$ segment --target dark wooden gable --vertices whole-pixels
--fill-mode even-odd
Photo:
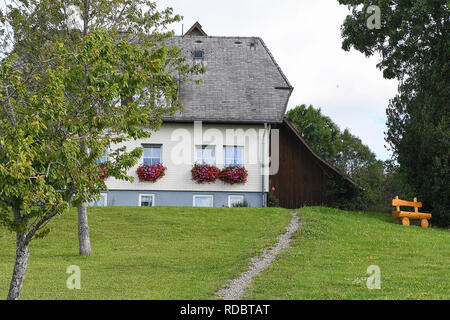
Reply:
[[[199,22],[197,22],[183,35],[186,36],[208,36],[204,31],[202,28],[202,27]]]
[[[329,179],[338,176],[354,188],[360,188],[353,181],[348,178],[343,176],[339,171],[316,154],[287,119],[284,119],[283,123],[279,124],[273,124],[271,128],[279,130],[279,154],[280,164],[278,173],[274,175],[270,176],[270,189],[274,188],[274,194],[280,201],[280,206],[285,208],[294,209],[305,206],[318,205],[331,205],[335,200],[330,189]]]

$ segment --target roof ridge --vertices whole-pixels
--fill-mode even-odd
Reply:
[[[194,36],[179,35],[175,35],[172,37],[177,38],[200,38],[205,39],[212,38],[231,39],[260,39],[260,37],[256,36],[198,36],[192,35]]]

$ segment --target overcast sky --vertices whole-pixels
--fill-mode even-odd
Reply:
[[[375,152],[378,158],[384,160],[388,158],[390,154],[385,148],[384,136],[386,119],[385,112],[389,100],[395,96],[397,89],[397,81],[383,79],[381,71],[376,68],[378,57],[367,58],[357,51],[346,52],[341,49],[340,27],[348,11],[347,7],[338,5],[337,0],[229,0],[225,1],[209,0],[157,0],[159,8],[172,7],[174,12],[183,16],[184,31],[188,30],[198,20],[209,36],[258,36],[262,38],[291,83],[295,88],[289,103],[289,109],[301,104],[311,104],[322,109],[323,113],[328,116],[343,129],[347,128],[356,135]],[[173,26],[176,34],[181,34],[182,28],[181,23]]]

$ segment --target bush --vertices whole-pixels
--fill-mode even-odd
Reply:
[[[249,207],[249,204],[245,198],[243,201],[243,202],[238,203],[233,205],[232,207],[234,208],[243,207]]]
[[[270,207],[279,207],[280,203],[279,204],[279,199],[277,198],[273,192],[269,192],[267,200],[267,206]]]

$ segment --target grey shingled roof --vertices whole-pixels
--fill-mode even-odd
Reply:
[[[226,37],[192,36],[176,36],[171,39],[170,43],[179,47],[190,62],[194,63],[193,54],[194,50],[202,50],[204,54],[203,64],[207,67],[207,72],[201,76],[202,82],[198,84],[192,80],[180,83],[179,97],[184,107],[184,112],[177,112],[173,117],[165,117],[164,121],[192,121],[201,120],[205,122],[216,122],[247,123],[258,122],[279,123],[283,121],[288,101],[293,89],[261,38],[253,37]]]

